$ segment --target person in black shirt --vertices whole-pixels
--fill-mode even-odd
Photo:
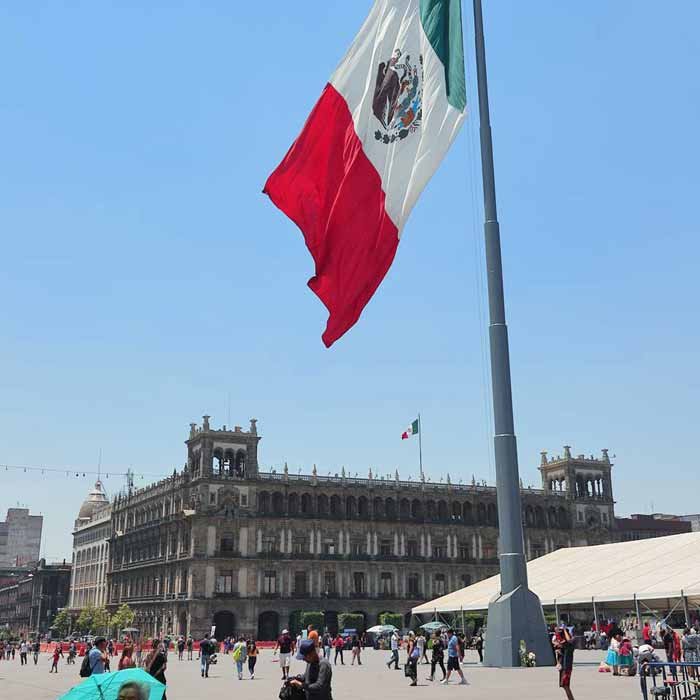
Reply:
[[[432,645],[431,668],[431,672],[428,680],[433,681],[434,679],[436,667],[439,665],[443,674],[443,681],[446,676],[446,672],[444,664],[444,654],[445,646],[440,635],[439,631],[435,631],[433,635]]]
[[[289,681],[291,685],[302,689],[307,700],[332,700],[331,682],[332,676],[332,667],[328,660],[319,658],[314,640],[306,639],[299,644],[296,658],[305,661],[307,665],[304,676],[295,678]]]
[[[570,629],[563,625],[555,631],[552,641],[554,647],[557,663],[557,669],[559,672],[559,685],[564,691],[568,700],[575,700],[570,688],[571,677],[573,668],[574,650],[574,640]]]

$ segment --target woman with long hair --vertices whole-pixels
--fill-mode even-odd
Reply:
[[[259,653],[255,640],[253,638],[247,642],[246,647],[246,651],[248,664],[248,668],[251,680],[255,679],[255,668],[257,660],[258,653]]]
[[[121,656],[119,660],[118,667],[118,671],[131,668],[135,668],[136,665],[132,655],[133,655],[133,646],[130,644],[125,644],[123,648]]]

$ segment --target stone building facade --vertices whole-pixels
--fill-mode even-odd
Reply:
[[[333,476],[291,474],[287,471],[264,473],[259,470],[257,422],[251,419],[249,429],[212,429],[206,415],[201,427],[191,423],[185,469],[153,485],[118,496],[113,502],[108,583],[110,608],[126,602],[136,611],[135,625],[146,635],[179,634],[202,635],[214,626],[217,638],[233,633],[254,634],[260,639],[272,639],[282,627],[294,628],[299,610],[324,610],[328,628],[335,628],[339,612],[363,612],[368,626],[376,623],[379,614],[386,611],[406,614],[419,603],[498,573],[498,520],[495,488],[476,484],[434,483],[381,477],[353,478],[343,472]],[[610,462],[605,452],[601,460],[542,459],[543,490],[522,490],[526,551],[531,559],[561,547],[610,541],[613,518],[612,489],[593,491],[577,488],[579,474],[610,477]]]
[[[88,606],[102,607],[107,604],[107,572],[109,564],[109,542],[112,534],[111,505],[104,490],[102,482],[98,479],[93,488],[82,505],[74,525],[73,540],[72,570],[70,588],[69,609],[76,611]]]
[[[8,567],[23,566],[36,563],[39,559],[43,520],[43,515],[30,515],[29,509],[21,508],[10,508],[7,512],[6,521],[0,521],[0,567]]]

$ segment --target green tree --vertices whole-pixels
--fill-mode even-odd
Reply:
[[[86,634],[94,631],[94,627],[95,607],[90,605],[80,610],[76,623],[76,630],[83,634]]]
[[[403,626],[403,617],[401,614],[389,612],[384,612],[379,617],[379,623],[383,625],[392,625],[400,630]]]
[[[122,629],[132,627],[135,616],[135,612],[130,608],[128,604],[123,603],[111,617],[110,622],[110,627],[114,629],[117,635],[121,632]]]
[[[110,616],[108,611],[103,607],[97,608],[96,607],[93,621],[94,625],[94,631],[97,633],[103,633],[107,632],[110,625]]]
[[[310,625],[312,625],[316,631],[322,632],[323,630],[325,617],[323,612],[317,611],[303,611],[301,618],[302,629],[306,629]]]
[[[57,613],[53,620],[52,625],[60,638],[66,637],[70,630],[72,621],[69,612],[64,608]]]
[[[365,631],[365,617],[363,614],[346,612],[347,613],[341,613],[338,618],[338,623],[339,629],[354,629],[361,633]]]

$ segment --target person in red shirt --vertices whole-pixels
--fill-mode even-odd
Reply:
[[[343,639],[338,632],[331,645],[335,648],[334,665],[337,665],[337,660],[340,655],[341,665],[344,665],[343,652],[344,647],[345,643]]]
[[[645,643],[650,644],[651,642],[651,630],[650,625],[647,620],[644,624],[642,632],[643,639]]]
[[[49,673],[54,672],[58,673],[58,664],[59,658],[63,657],[62,645],[60,642],[55,645],[52,658],[52,665]]]

